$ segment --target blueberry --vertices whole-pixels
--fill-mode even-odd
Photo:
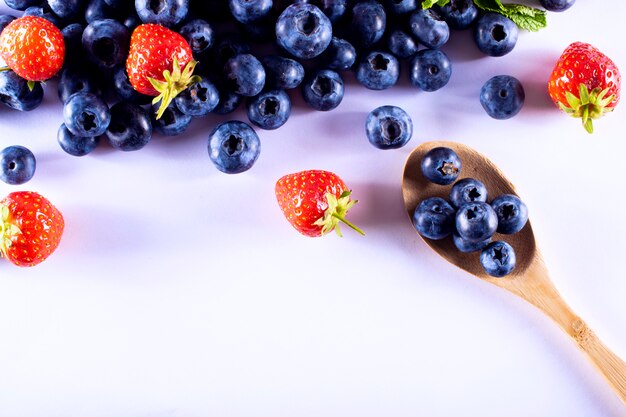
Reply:
[[[187,16],[189,9],[189,0],[135,0],[135,6],[137,14],[143,23],[153,23],[162,25],[168,27],[172,27],[177,25],[183,21]]]
[[[108,141],[111,146],[119,150],[126,151],[135,151],[140,149],[147,145],[151,139],[152,135],[152,127],[150,118],[147,111],[137,105],[126,102],[121,102],[114,104],[111,108],[111,122],[105,134]],[[167,114],[167,109],[163,116],[160,120]]]
[[[85,9],[85,20],[88,24],[93,22],[97,20],[110,19],[115,19],[119,18],[117,11],[112,8],[103,1],[105,0],[90,0],[87,5]]]
[[[34,175],[36,167],[36,160],[34,154],[28,148],[17,145],[4,148],[0,153],[0,180],[11,185],[20,185],[29,181]]]
[[[75,135],[81,137],[95,137],[103,134],[108,127],[111,117],[110,111],[106,103],[100,98],[94,94],[79,92],[70,96],[64,105],[63,110],[63,116],[66,127]]]
[[[28,87],[27,81],[20,77],[12,71],[8,70],[4,71],[0,71],[0,102],[13,109],[21,111],[29,111],[38,107],[43,100],[44,93],[40,83],[36,83],[32,90]]]
[[[368,89],[377,90],[383,90],[392,87],[397,83],[399,76],[399,61],[391,54],[386,52],[376,51],[372,51],[359,63],[356,74],[357,81]]]
[[[344,82],[340,75],[336,72],[331,70],[319,70],[307,77],[302,85],[302,93],[304,101],[313,108],[320,111],[328,111],[337,107],[343,99],[344,93]]]
[[[413,12],[417,9],[418,3],[417,5],[417,0],[385,0],[384,4],[389,11],[394,14],[397,15]]]
[[[77,156],[78,157],[86,155],[93,151],[97,146],[99,142],[99,137],[79,137],[70,132],[64,124],[62,124],[57,133],[57,140],[61,148],[67,153],[73,156]]]
[[[111,69],[118,65],[124,64],[127,56],[130,42],[130,34],[128,30],[124,25],[113,19],[95,20],[87,26],[83,32],[82,41],[83,46],[88,55],[95,63],[104,68]]]
[[[355,46],[362,49],[369,48],[381,39],[385,32],[387,19],[384,7],[376,1],[372,0],[367,0],[356,3],[352,8],[351,19],[349,29],[350,39]]]
[[[63,19],[72,19],[76,17],[83,11],[83,7],[85,2],[84,0],[47,0],[48,5],[54,14]]]
[[[472,25],[478,16],[478,9],[472,0],[450,0],[450,2],[440,8],[440,12],[445,21],[447,22],[450,28],[458,30],[466,29]]]
[[[520,81],[514,77],[506,75],[500,75],[492,78],[485,83],[481,89],[480,94],[480,103],[489,116],[495,119],[501,120],[508,119],[517,115],[524,105],[525,97],[525,91]]]
[[[18,10],[23,11],[28,8],[33,6],[37,6],[41,4],[41,0],[5,0],[6,5],[11,8],[15,10]]]
[[[444,199],[437,197],[432,197],[422,201],[417,207],[413,214],[413,224],[419,234],[429,239],[438,240],[442,239],[450,235],[454,229],[454,221],[455,211],[451,205]]]
[[[250,45],[242,39],[240,33],[230,32],[220,33],[216,38],[216,42],[212,50],[212,57],[213,65],[217,68],[223,68],[224,64],[230,59],[238,55],[250,53]]]
[[[390,52],[400,59],[405,59],[414,55],[418,50],[418,43],[410,34],[403,30],[397,29],[389,33],[387,39],[387,46]]]
[[[479,251],[485,248],[491,241],[491,237],[488,238],[482,241],[473,242],[462,238],[457,232],[453,232],[452,237],[453,242],[457,249],[463,253],[467,253]]]
[[[421,44],[425,45],[428,48],[438,48],[442,46],[448,41],[450,34],[449,26],[437,12],[433,8],[414,11],[410,16],[409,23],[411,31]]]
[[[276,129],[285,124],[289,117],[291,112],[291,102],[287,93],[282,90],[268,90],[250,99],[247,104],[247,114],[250,121],[255,125],[263,129],[270,130]]]
[[[151,114],[151,118],[153,129],[164,136],[177,136],[185,132],[189,126],[192,120],[192,116],[181,112],[175,103],[171,103],[166,109],[161,118],[156,119],[156,113],[158,109],[158,106],[153,106]]]
[[[144,95],[136,91],[132,85],[131,85],[127,74],[125,65],[118,65],[113,71],[113,90],[121,100],[141,105],[146,105],[150,103],[153,98],[145,95]]]
[[[502,277],[507,275],[513,271],[516,265],[516,255],[512,246],[505,242],[501,241],[497,241],[491,243],[481,251],[480,261],[486,273],[495,277]]]
[[[430,92],[438,90],[446,85],[450,80],[452,71],[450,59],[443,51],[436,49],[424,49],[419,51],[411,61],[410,78],[411,84],[425,91]]]
[[[366,120],[366,134],[370,143],[374,146],[380,149],[395,149],[404,146],[411,139],[413,131],[413,124],[409,115],[402,109],[396,106],[386,105],[374,109],[368,116]]]
[[[228,0],[231,13],[236,20],[241,23],[246,24],[259,20],[268,15],[272,8],[273,4],[272,0]]]
[[[465,204],[459,208],[456,214],[456,230],[460,237],[466,240],[474,242],[483,241],[491,237],[495,233],[498,226],[498,219],[496,214],[490,205],[484,202],[474,202]]]
[[[488,12],[478,19],[474,28],[474,39],[479,50],[489,56],[498,57],[505,55],[512,51],[516,44],[519,30],[516,24],[510,19],[498,13]]]
[[[277,43],[289,53],[294,56],[301,59],[311,59],[321,54],[328,46],[332,38],[332,25],[330,19],[317,7],[311,4],[303,3],[294,3],[286,8],[277,19],[275,28]]]
[[[71,95],[80,92],[87,93],[91,93],[95,95],[100,95],[102,91],[100,74],[92,68],[84,65],[78,66],[71,65],[66,67],[62,70],[57,89],[59,100],[63,103],[65,103]]]
[[[132,9],[134,10],[134,6],[131,1],[130,3],[128,0],[104,0],[105,3],[112,8],[119,11],[127,13],[131,12],[131,8]]]
[[[218,88],[219,96],[219,100],[218,105],[214,108],[213,113],[221,115],[229,114],[235,111],[239,106],[243,97],[225,88]]]
[[[43,18],[48,20],[58,27],[62,27],[61,21],[59,17],[54,14],[47,5],[45,6],[35,6],[29,7],[24,10],[23,16],[34,16]]]
[[[424,176],[431,182],[441,185],[447,185],[451,184],[456,180],[460,173],[462,168],[462,163],[459,157],[452,149],[445,147],[435,147],[426,153],[421,162],[421,169]]]
[[[454,207],[458,208],[467,203],[478,202],[486,202],[488,198],[488,193],[484,184],[479,180],[472,178],[465,178],[456,182],[452,187],[450,193],[450,199],[451,203]]]
[[[329,45],[322,55],[322,60],[325,66],[329,69],[339,71],[348,69],[352,67],[356,60],[357,54],[356,50],[352,44],[346,40],[335,37],[333,37]]]
[[[190,86],[175,98],[175,104],[182,113],[195,117],[200,117],[205,116],[214,110],[219,102],[219,92],[213,83],[207,78],[202,78],[201,81]]]
[[[65,66],[73,62],[82,61],[83,55],[84,53],[82,45],[82,35],[84,31],[84,25],[80,23],[73,23],[66,26],[62,29],[62,33],[65,45]]]
[[[224,74],[228,81],[229,85],[233,92],[243,96],[254,96],[261,92],[265,84],[265,79],[266,75],[262,64],[253,54],[239,54],[229,59],[224,66]]]
[[[192,19],[184,24],[180,29],[179,32],[189,44],[192,50],[194,57],[197,59],[207,52],[212,46],[215,40],[215,36],[213,28],[207,21],[200,19]]]
[[[540,0],[540,4],[547,10],[553,12],[561,12],[566,10],[570,8],[575,2],[575,0]]]
[[[266,85],[271,88],[276,89],[291,89],[300,85],[304,78],[305,74],[304,67],[298,62],[292,59],[276,55],[267,55],[262,60],[266,74]]]
[[[495,212],[498,218],[498,225],[497,232],[504,234],[513,234],[518,232],[526,225],[528,218],[528,210],[526,204],[520,200],[517,196],[510,194],[504,194],[495,198],[491,203],[491,205]]]
[[[332,23],[335,23],[344,16],[347,9],[348,0],[313,0],[309,2],[315,5],[329,18]]]
[[[258,136],[254,130],[246,123],[239,121],[228,121],[219,125],[211,132],[208,142],[208,152],[211,160],[219,170],[225,173],[232,174],[240,173],[246,171],[252,167],[256,161],[260,153],[260,141]]]

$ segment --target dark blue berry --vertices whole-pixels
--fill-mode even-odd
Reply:
[[[137,14],[143,23],[153,23],[162,25],[168,27],[173,27],[179,24],[187,17],[189,9],[189,0],[135,0],[135,6]]]
[[[313,108],[320,111],[328,111],[337,107],[343,99],[344,95],[344,82],[341,76],[336,72],[332,70],[318,70],[306,78],[302,86],[302,93],[304,101]]]
[[[111,122],[105,134],[110,145],[115,148],[122,151],[135,151],[140,149],[147,145],[151,139],[152,135],[152,125],[148,112],[138,105],[126,102],[119,102],[111,107]],[[167,114],[166,110],[162,118]]]
[[[525,91],[520,81],[514,77],[506,75],[500,75],[492,78],[485,83],[481,89],[480,94],[480,103],[489,116],[495,119],[501,120],[508,119],[518,114],[524,105],[525,97]]]
[[[73,23],[64,27],[62,30],[65,46],[65,57],[64,66],[66,67],[73,64],[70,63],[79,61],[83,61],[84,55],[82,44],[82,35],[84,31],[84,25],[80,23]]]
[[[152,97],[144,95],[136,91],[132,85],[131,85],[127,74],[125,65],[118,65],[113,72],[113,90],[122,101],[127,101],[135,104],[144,105],[151,103]]]
[[[458,210],[456,214],[456,230],[460,237],[466,240],[474,242],[483,241],[491,237],[495,233],[498,226],[498,219],[496,214],[490,205],[484,202],[474,202],[462,205]]]
[[[61,21],[59,17],[54,14],[47,5],[43,6],[35,6],[29,7],[24,10],[23,16],[34,16],[43,18],[48,20],[58,27],[62,27]]]
[[[575,2],[575,0],[540,0],[540,4],[547,10],[553,12],[561,12],[566,10],[570,8]]]
[[[97,146],[99,142],[99,137],[79,137],[70,132],[64,124],[62,124],[57,133],[57,140],[61,148],[67,153],[73,156],[77,156],[78,157],[86,155],[93,151]]]
[[[228,60],[224,66],[224,76],[226,77],[229,88],[237,94],[248,97],[254,96],[261,92],[265,84],[265,71],[260,61],[253,54],[239,54]]]
[[[235,93],[226,88],[218,87],[219,96],[219,100],[218,104],[212,112],[216,114],[223,115],[229,114],[235,111],[239,106],[242,100],[242,96]]]
[[[387,46],[390,52],[400,59],[405,59],[414,55],[418,50],[418,43],[410,34],[403,30],[397,29],[389,33],[387,39]]]
[[[356,50],[352,44],[346,40],[335,37],[333,37],[328,47],[322,55],[323,65],[329,69],[340,71],[348,69],[352,67],[356,60],[357,54]]]
[[[304,78],[305,74],[304,68],[300,63],[295,60],[276,55],[267,55],[262,60],[266,74],[266,84],[269,88],[278,89],[291,89],[300,85]]]
[[[366,120],[366,134],[370,143],[374,146],[380,149],[395,149],[406,145],[412,136],[413,130],[413,124],[409,115],[402,109],[396,106],[386,105],[374,109],[368,116]]]
[[[491,243],[482,250],[480,257],[481,264],[486,273],[495,277],[503,277],[511,273],[515,269],[516,263],[516,255],[512,246],[505,242],[501,241],[497,241]]]
[[[465,178],[456,182],[452,187],[450,193],[450,202],[454,207],[458,208],[468,203],[477,202],[486,202],[488,198],[488,193],[485,185],[479,180],[472,178]]]
[[[491,241],[491,237],[485,240],[475,242],[464,239],[456,232],[453,232],[452,237],[453,242],[457,249],[464,253],[474,252],[479,251],[485,248]]]
[[[255,125],[263,129],[270,130],[276,129],[286,123],[291,113],[291,102],[287,93],[283,90],[268,90],[250,99],[247,104],[247,114],[250,121]]]
[[[434,240],[439,240],[448,236],[453,232],[454,228],[455,210],[446,200],[438,197],[432,197],[422,201],[417,207],[413,214],[413,224],[419,234],[426,238]]]
[[[381,39],[385,33],[387,17],[384,7],[376,1],[372,0],[367,0],[356,3],[353,7],[351,13],[351,18],[348,35],[350,36],[351,43],[358,48],[363,49],[369,48]]]
[[[28,87],[27,81],[20,77],[12,71],[9,70],[5,71],[0,71],[0,102],[13,109],[21,111],[29,111],[38,107],[42,102],[44,93],[40,83],[36,83],[32,90]]]
[[[78,92],[68,98],[63,107],[63,116],[65,125],[74,135],[82,137],[94,137],[102,135],[107,129],[111,118],[111,113],[106,103],[100,98],[94,94]]]
[[[447,22],[450,28],[458,30],[466,29],[472,25],[478,16],[478,9],[472,0],[452,0],[444,6],[440,7],[440,12],[445,21]]]
[[[125,63],[128,52],[130,40],[130,34],[128,30],[124,25],[113,19],[104,19],[94,21],[85,28],[82,38],[82,43],[85,50],[94,63],[102,67],[108,69],[113,69],[116,65],[121,65]]]
[[[384,3],[388,11],[389,11],[393,14],[398,15],[412,12],[416,10],[418,5],[417,0],[385,0]]]
[[[340,20],[344,15],[347,9],[348,0],[313,0],[309,2],[316,6],[330,19],[333,24]]]
[[[207,78],[202,78],[200,81],[190,86],[175,98],[176,107],[183,113],[195,117],[200,117],[205,116],[214,110],[218,104],[220,99],[218,90],[212,82]]]
[[[28,148],[17,145],[4,148],[0,153],[0,180],[11,185],[19,185],[28,182],[34,175],[36,167],[36,160],[34,155]]]
[[[216,43],[212,49],[212,59],[213,63],[216,68],[223,68],[224,64],[230,59],[238,55],[250,53],[250,45],[242,39],[240,33],[229,32],[224,33],[220,33],[217,37]]]
[[[86,6],[84,16],[85,16],[85,20],[88,24],[93,22],[97,20],[110,19],[118,19],[119,17],[117,11],[106,4],[104,0],[90,0]]]
[[[171,103],[166,109],[160,119],[156,119],[156,113],[158,109],[158,105],[153,106],[151,114],[151,118],[153,129],[162,135],[167,136],[177,136],[185,132],[191,123],[193,116],[182,113],[178,108],[175,103]]]
[[[410,76],[410,80],[413,85],[425,91],[430,92],[436,91],[443,87],[449,82],[452,73],[451,62],[447,55],[442,51],[438,49],[424,49],[419,51],[411,61]]]
[[[87,93],[91,93],[95,95],[100,95],[102,91],[101,80],[101,75],[97,70],[86,65],[71,65],[66,67],[62,70],[59,82],[57,88],[58,92],[58,96],[61,102],[65,103],[71,95],[80,92]]]
[[[441,185],[447,185],[451,184],[456,180],[460,173],[462,168],[462,163],[460,158],[452,149],[445,147],[435,147],[426,153],[421,162],[421,169],[424,176],[431,182]]]
[[[197,59],[203,56],[212,47],[215,40],[215,33],[213,28],[210,23],[202,19],[194,19],[187,22],[180,28],[179,32],[189,44],[192,50],[194,57]]]
[[[229,7],[232,15],[239,23],[247,24],[261,19],[269,14],[272,8],[273,4],[272,0],[228,0]]]
[[[517,42],[519,30],[516,24],[510,19],[498,13],[488,12],[478,19],[474,28],[474,39],[478,49],[487,55],[495,57],[499,57],[507,54],[513,50]]]
[[[421,44],[425,45],[428,48],[438,48],[442,46],[448,41],[450,34],[450,30],[448,25],[438,13],[434,9],[430,8],[428,9],[418,10],[412,13],[409,19],[409,23],[411,31]]]
[[[220,171],[229,174],[236,174],[249,170],[254,164],[258,158],[260,153],[260,141],[258,136],[254,130],[246,123],[239,121],[228,121],[217,126],[211,133],[208,140],[208,151],[210,159]]]
[[[332,24],[328,17],[317,7],[311,4],[303,3],[296,3],[287,7],[277,19],[275,31],[278,45],[294,56],[301,59],[311,59],[321,54],[328,46],[332,38]]]
[[[47,3],[53,13],[62,19],[72,19],[76,17],[83,12],[83,6],[87,3],[83,0],[47,0]]]
[[[43,2],[40,0],[5,0],[6,5],[11,8],[15,10],[18,10],[23,11],[30,7],[37,6],[38,6]]]
[[[377,90],[381,90],[389,88],[395,85],[398,80],[400,67],[397,58],[390,53],[378,51],[372,51],[359,63],[356,74],[357,81],[368,89]]]
[[[511,194],[504,194],[495,198],[491,203],[491,205],[495,212],[498,218],[498,225],[497,232],[504,234],[513,234],[518,232],[526,225],[528,218],[528,210],[526,204],[516,196]]]

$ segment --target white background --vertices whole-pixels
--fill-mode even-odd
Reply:
[[[620,357],[626,358],[625,190],[624,181],[626,102],[596,124],[596,133],[590,137],[577,121],[557,111],[547,96],[546,83],[555,60],[569,43],[580,40],[592,43],[626,69],[623,29],[624,3],[580,1],[566,13],[548,15],[549,27],[537,33],[522,32],[515,51],[500,59],[479,55],[469,32],[455,33],[444,49],[454,62],[450,85],[435,93],[418,92],[405,81],[385,92],[367,91],[348,76],[345,100],[337,110],[324,114],[309,110],[294,91],[294,111],[286,126],[274,132],[259,131],[263,152],[249,172],[231,177],[216,171],[208,158],[205,139],[218,121],[246,117],[243,113],[194,121],[188,132],[178,138],[155,137],[143,151],[122,154],[104,145],[85,158],[70,157],[56,144],[56,131],[62,119],[54,81],[48,82],[44,105],[29,114],[0,109],[0,146],[28,145],[38,160],[36,176],[23,187],[0,185],[0,194],[32,189],[45,195],[65,213],[66,231],[58,251],[41,266],[21,270],[0,259],[0,417],[139,417],[495,416],[625,416],[626,408],[576,347],[552,322],[521,300],[471,276],[440,259],[417,235],[404,211],[400,186],[404,161],[413,147],[424,141],[442,139],[464,142],[488,156],[509,176],[528,205],[536,237],[554,281],[568,303]],[[301,236],[287,224],[274,198],[274,183],[281,175],[305,169],[326,169],[336,172],[348,183],[359,202],[349,216],[368,233],[364,238],[344,228],[344,239],[333,235],[315,239]],[[404,149],[380,152],[366,141],[364,123],[367,112],[382,104],[397,104],[409,112],[415,124],[415,135]],[[526,104],[519,116],[507,121],[491,120],[477,101],[480,85],[493,75],[506,73],[520,78],[526,90]]]

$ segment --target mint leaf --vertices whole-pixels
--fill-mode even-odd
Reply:
[[[513,21],[521,28],[530,31],[537,31],[547,26],[546,13],[545,11],[519,4],[504,4],[505,11],[504,15],[508,17]]]
[[[528,6],[519,4],[504,4],[499,0],[474,0],[475,5],[479,8],[485,11],[499,13],[511,19],[519,28],[531,31],[537,31],[547,26],[546,15],[545,11]]]
[[[450,2],[450,0],[423,0],[422,3],[422,9],[426,9],[430,8],[435,5],[444,6]]]

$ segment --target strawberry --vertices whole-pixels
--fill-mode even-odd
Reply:
[[[152,104],[162,102],[156,116],[158,120],[173,99],[191,85],[201,81],[200,77],[192,75],[197,62],[193,60],[192,49],[186,40],[178,33],[158,24],[143,24],[136,27],[131,36],[130,48],[126,63],[126,68],[130,83],[136,91],[142,94],[155,97]]]
[[[613,110],[618,103],[620,98],[621,78],[619,70],[612,60],[590,44],[576,41],[567,47],[557,61],[548,82],[548,93],[557,106],[570,115],[582,119],[583,126],[590,133],[594,132],[592,121]]]
[[[34,16],[24,16],[14,20],[5,27],[0,36],[0,55],[8,67],[21,77],[29,81],[30,85],[35,82],[49,79],[59,72],[63,65],[65,56],[65,42],[61,31],[52,23],[46,19]]]
[[[62,214],[46,198],[35,192],[12,192],[0,202],[0,253],[15,265],[23,267],[36,265],[43,261],[55,251],[59,244],[64,228],[64,220]]]
[[[283,176],[276,182],[275,191],[278,203],[288,221],[297,230],[306,236],[315,237],[321,236],[335,230],[340,237],[339,222],[342,222],[358,232],[364,234],[360,229],[345,219],[347,212],[357,201],[350,198],[351,192],[343,181],[335,173],[319,170],[309,170]]]

